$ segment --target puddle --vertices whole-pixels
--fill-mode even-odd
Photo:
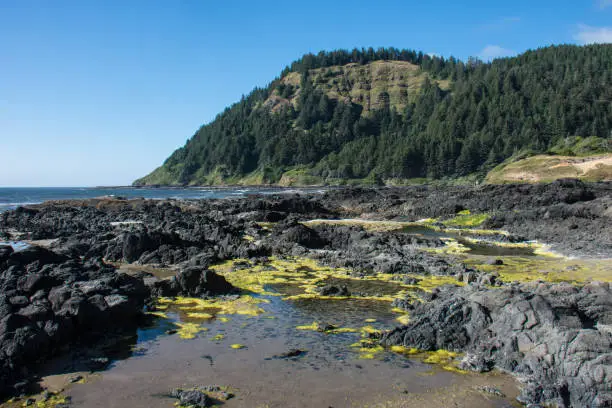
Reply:
[[[424,224],[410,224],[402,227],[398,232],[405,233],[410,235],[414,235],[426,237],[436,238],[449,237],[449,235],[441,230],[432,227]]]
[[[446,371],[439,366],[424,363],[422,359],[383,349],[367,334],[396,326],[400,313],[394,312],[388,299],[406,288],[401,283],[380,279],[358,280],[340,276],[344,273],[316,266],[311,260],[303,261],[309,265],[292,265],[291,261],[271,260],[270,265],[259,265],[252,271],[257,280],[242,282],[247,286],[260,292],[222,300],[209,301],[185,298],[161,299],[151,326],[139,328],[132,344],[126,345],[126,353],[115,359],[108,369],[86,379],[84,383],[69,386],[65,394],[71,397],[74,406],[101,407],[172,407],[175,401],[167,396],[173,388],[216,384],[230,387],[236,397],[223,403],[224,407],[417,407],[459,406],[507,407],[518,393],[515,379],[499,374],[481,375]],[[342,284],[354,291],[362,291],[368,298],[288,297],[311,289],[314,280],[317,285]],[[498,388],[508,397],[500,398],[485,394],[475,389],[482,384]],[[318,325],[333,325],[336,329],[323,332],[308,328]],[[299,350],[288,358],[281,355],[292,350]],[[224,274],[231,275],[231,268],[226,265]],[[369,296],[384,295],[380,301]],[[237,271],[239,281],[244,277]]]
[[[25,249],[29,247],[30,245],[29,243],[22,241],[0,241],[0,246],[5,245],[11,246],[12,247],[14,251],[20,251]]]
[[[514,256],[531,257],[536,256],[535,248],[527,244],[521,245],[505,245],[493,242],[469,240],[458,238],[457,241],[469,249],[468,253],[472,255],[477,255],[497,257],[508,256]]]
[[[491,256],[476,255],[468,253],[462,256],[462,261],[468,265],[473,266],[485,272],[496,272],[502,280],[507,282],[518,281],[524,282],[538,280],[552,282],[566,282],[587,283],[597,281],[612,282],[612,259],[574,259],[558,256],[545,256],[541,255],[531,256],[506,256],[502,258],[503,265],[491,265]]]
[[[415,222],[393,221],[380,221],[357,219],[344,219],[340,220],[310,220],[303,224],[315,227],[319,225],[358,225],[371,232],[401,233],[424,238],[448,240],[453,240],[464,246],[466,252],[474,255],[497,256],[536,256],[535,247],[526,242],[522,243],[510,244],[506,242],[508,233],[504,231],[494,230],[486,230],[475,228],[459,228],[447,226],[440,224],[432,224],[430,220]]]

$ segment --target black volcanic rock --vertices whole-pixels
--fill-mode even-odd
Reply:
[[[25,250],[9,255],[13,265],[0,271],[0,288],[4,289],[0,297],[0,395],[9,392],[8,388],[11,383],[21,378],[26,369],[56,353],[66,345],[78,340],[89,341],[127,327],[135,327],[141,315],[148,292],[141,279],[118,273],[112,267],[99,263],[68,259],[51,251],[33,246]]]
[[[179,272],[173,278],[171,285],[179,295],[197,297],[197,296],[214,295],[229,294],[237,290],[222,276],[211,270],[205,268],[193,266],[183,269]]]
[[[432,302],[414,305],[409,324],[385,334],[381,342],[387,345],[397,344],[427,350],[449,349],[468,353],[461,364],[462,368],[482,372],[497,367],[514,373],[527,382],[519,399],[527,404],[553,404],[563,407],[577,406],[606,407],[612,403],[612,378],[604,373],[612,372],[612,332],[609,328],[612,321],[612,291],[609,284],[592,284],[579,288],[566,284],[554,284],[534,283],[493,290],[482,287],[468,286],[460,290],[442,290]]]

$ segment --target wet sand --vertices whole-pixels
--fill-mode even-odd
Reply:
[[[517,384],[512,377],[500,374],[460,374],[388,351],[379,352],[371,359],[365,359],[354,346],[364,335],[358,330],[365,326],[380,328],[393,326],[397,314],[392,312],[390,302],[355,299],[303,299],[288,301],[276,296],[264,296],[270,303],[259,305],[266,311],[258,316],[227,315],[225,319],[216,318],[199,321],[204,329],[189,340],[163,333],[176,322],[188,320],[180,310],[171,307],[165,312],[166,318],[158,318],[153,326],[139,331],[138,354],[130,358],[116,361],[105,371],[88,378],[85,384],[75,384],[66,391],[75,406],[155,408],[171,406],[176,401],[168,396],[172,389],[216,384],[229,387],[236,396],[223,404],[228,407],[426,407],[454,406],[509,407],[518,393]],[[341,327],[357,329],[352,333],[329,334],[295,328],[315,321],[325,321]],[[508,397],[502,398],[484,393],[476,388],[484,385],[496,387]],[[304,355],[283,359],[277,356],[293,349],[304,350]],[[245,345],[242,349],[231,349],[232,344]]]
[[[313,332],[295,333],[293,328],[279,329],[277,319],[267,319],[263,316],[249,319],[237,318],[225,324],[215,322],[209,325],[209,331],[200,333],[194,340],[182,340],[177,336],[164,336],[140,346],[147,348],[143,355],[116,362],[106,371],[89,379],[87,383],[75,385],[66,393],[72,397],[75,406],[100,407],[169,407],[174,401],[166,396],[173,388],[215,384],[231,387],[236,396],[224,405],[228,407],[366,407],[384,406],[395,407],[426,406],[486,406],[497,407],[510,406],[510,399],[517,395],[516,383],[511,377],[500,375],[454,374],[418,361],[387,352],[378,359],[362,360],[348,347],[336,348],[337,343],[348,344],[359,336],[355,334],[329,335]],[[504,399],[483,394],[474,388],[480,385],[496,386],[510,398]],[[296,348],[308,350],[304,356],[292,359],[272,358],[277,354]],[[243,343],[247,348],[239,350],[230,349],[230,344]],[[212,341],[211,337],[222,332],[226,336],[222,341]]]

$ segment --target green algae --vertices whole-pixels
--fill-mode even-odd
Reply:
[[[5,400],[6,406],[34,407],[37,408],[53,408],[66,406],[71,403],[71,399],[60,392],[51,392],[44,394],[33,395],[28,397],[18,398],[13,398],[6,401]],[[3,402],[0,406],[5,406]],[[23,400],[25,402],[18,403]]]
[[[395,319],[402,325],[406,325],[409,323],[410,319],[410,315],[409,314],[405,314],[401,316]]]
[[[345,268],[334,268],[322,265],[310,258],[286,258],[282,259],[271,257],[268,262],[255,264],[243,259],[236,259],[213,266],[215,270],[235,286],[239,287],[243,292],[266,296],[281,296],[284,301],[302,302],[307,301],[335,301],[359,300],[392,303],[395,299],[411,297],[419,301],[418,294],[424,292],[430,292],[435,288],[445,285],[461,286],[465,284],[451,276],[423,276],[415,274],[403,275],[376,273],[366,276],[355,277],[350,275],[350,271]],[[352,295],[342,296],[326,296],[319,293],[319,287],[330,284],[347,287]],[[407,324],[410,318],[404,310],[398,318],[398,324]],[[416,284],[406,284],[398,280],[406,277],[418,278]],[[317,326],[302,326],[301,330],[318,330]],[[343,328],[330,333],[348,332],[351,328]],[[270,292],[273,288],[276,292]]]
[[[53,394],[46,400],[41,400],[36,402],[35,405],[36,408],[54,408],[59,405],[63,406],[70,403],[70,398],[59,393]]]
[[[377,340],[369,336],[369,332],[362,329],[362,335],[360,340],[350,345],[358,355],[358,359],[365,359],[367,360],[376,358],[382,355],[386,351],[385,348],[380,345]],[[381,332],[377,330],[377,332]]]
[[[242,239],[248,242],[255,242],[256,240],[256,238],[251,235],[246,234],[242,236]]]
[[[473,256],[468,257],[464,260],[465,264],[476,268],[482,271],[496,274],[502,282],[529,282],[534,281],[557,282],[565,282],[581,284],[597,281],[612,282],[612,259],[573,259],[556,256],[550,254],[545,256],[531,257],[517,257],[509,256],[503,257],[503,265],[489,265],[487,257]]]
[[[237,350],[244,349],[246,348],[246,346],[242,344],[236,343],[231,345],[230,344],[230,348]]]
[[[453,227],[477,227],[481,225],[490,218],[490,215],[486,213],[476,214],[471,214],[470,210],[466,210],[458,213],[455,217],[441,222],[446,226]]]
[[[379,335],[383,332],[381,330],[377,329],[370,325],[366,325],[361,328],[360,331],[362,334],[362,336],[366,337],[367,335],[376,334],[374,335]]]
[[[185,339],[194,339],[198,333],[208,331],[208,328],[202,326],[198,324],[189,322],[183,323],[175,322],[174,324],[178,327],[177,332],[180,338]]]
[[[269,230],[273,228],[276,224],[277,223],[271,222],[257,222],[254,224],[256,224],[262,228],[264,230]]]
[[[280,294],[266,290],[264,286],[279,284],[295,284],[311,288],[319,281],[330,275],[337,276],[346,276],[350,271],[340,268],[332,268],[320,265],[316,261],[306,258],[295,258],[281,259],[272,256],[266,264],[252,264],[246,259],[235,259],[210,267],[225,277],[227,281],[244,292],[272,296]],[[241,265],[250,265],[245,267]]]
[[[161,318],[167,319],[168,317],[166,313],[159,311],[154,311],[150,312],[145,313],[148,315],[155,316]]]
[[[205,320],[214,318],[214,316],[212,314],[203,312],[190,312],[186,315],[190,318],[196,319],[200,319]]]
[[[436,254],[449,255],[457,255],[465,253],[470,251],[470,249],[460,243],[456,239],[450,238],[446,238],[441,238],[444,244],[444,246],[437,248],[423,248],[423,251]]]
[[[237,298],[219,298],[207,299],[183,297],[169,298],[158,298],[158,303],[171,305],[178,308],[181,311],[185,312],[186,316],[194,319],[207,320],[219,315],[238,315],[255,316],[265,312],[259,305],[263,303],[268,303],[268,300],[254,297],[249,295],[244,295]]]
[[[322,325],[318,322],[314,322],[309,325],[304,325],[296,326],[296,329],[305,331],[309,330],[311,331],[315,331],[327,334],[355,333],[359,330],[352,328],[348,328],[338,327],[331,325]]]
[[[463,354],[446,350],[424,351],[417,348],[406,347],[401,345],[395,345],[388,348],[390,351],[410,358],[418,358],[424,363],[437,366],[447,371],[449,371],[462,374],[467,372],[458,368],[458,359]]]
[[[303,225],[313,227],[324,225],[349,226],[358,226],[369,232],[386,232],[397,231],[412,225],[418,225],[418,223],[397,221],[384,221],[376,220],[354,219],[338,219],[334,220],[320,219],[311,220],[302,222]]]
[[[278,288],[284,292],[294,292],[282,298],[285,300],[316,299],[327,300],[344,300],[352,298],[366,299],[392,302],[401,290],[410,287],[397,282],[390,283],[392,279],[387,276],[380,274],[359,278],[350,276],[350,271],[345,268],[334,268],[322,265],[309,258],[292,258],[282,259],[271,257],[267,263],[263,264],[250,265],[247,260],[238,259],[224,262],[211,267],[218,273],[224,276],[226,280],[246,293],[252,293],[269,296],[284,296],[280,293],[270,292],[270,288]],[[355,287],[358,293],[369,289],[378,295],[364,296],[327,296],[321,295],[316,291],[319,287],[326,284],[337,284]],[[235,267],[240,264],[240,268]]]
[[[369,347],[362,347],[358,349],[358,354],[359,352],[358,358],[361,359],[365,359],[367,360],[376,358],[386,351],[385,350],[382,346],[378,345],[377,346]]]

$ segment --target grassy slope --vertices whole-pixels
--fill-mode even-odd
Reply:
[[[402,61],[376,61],[365,65],[353,64],[309,70],[315,88],[322,90],[331,99],[348,101],[362,106],[364,114],[381,107],[387,102],[384,94],[388,95],[389,106],[394,107],[400,112],[404,110],[408,102],[414,101],[419,94],[426,79],[434,80],[416,65]],[[285,76],[282,80],[284,84],[292,86],[297,90],[287,99],[281,97],[275,91],[264,105],[274,110],[290,103],[297,107],[301,77],[299,73],[293,72]],[[449,81],[436,80],[441,89],[449,89],[450,85]]]
[[[597,181],[612,180],[612,154],[604,154],[581,157],[561,156],[539,155],[500,165],[491,171],[487,176],[485,181],[492,184],[518,182],[549,182],[557,179],[566,177],[577,178],[589,181]]]

